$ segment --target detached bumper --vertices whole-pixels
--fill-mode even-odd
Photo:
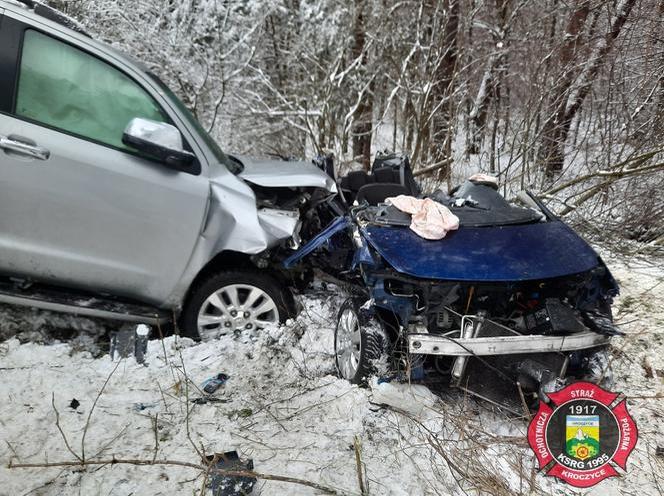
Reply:
[[[412,334],[408,335],[409,353],[416,354],[455,356],[483,356],[554,352],[565,352],[586,349],[604,345],[610,341],[610,337],[588,331],[562,336],[538,335],[523,335],[488,337],[466,338],[448,338],[432,334]]]

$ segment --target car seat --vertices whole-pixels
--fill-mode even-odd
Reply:
[[[380,182],[397,183],[402,185],[408,190],[408,194],[412,196],[417,196],[421,194],[421,190],[413,175],[408,156],[394,153],[378,153],[372,165],[372,172],[376,178],[376,182]]]
[[[358,192],[356,197],[358,204],[366,201],[369,205],[374,206],[384,202],[386,198],[402,195],[409,195],[409,192],[407,188],[400,184],[392,183],[375,183],[373,184],[367,184],[361,187]]]
[[[360,189],[364,186],[375,182],[375,179],[372,175],[368,174],[364,171],[351,171],[345,176],[341,178],[339,183],[341,191],[349,205],[354,202]]]
[[[339,183],[342,194],[349,205],[356,201],[366,201],[373,205],[383,202],[387,197],[402,194],[413,196],[418,196],[421,192],[419,186],[414,179],[407,156],[392,154],[378,154],[372,166],[371,173],[363,171],[352,171],[340,179]],[[362,197],[358,195],[363,190]]]

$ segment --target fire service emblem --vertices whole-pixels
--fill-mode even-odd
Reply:
[[[625,470],[628,457],[636,445],[638,436],[636,424],[628,412],[625,399],[594,384],[585,382],[576,382],[557,392],[549,394],[550,404],[541,402],[537,413],[530,423],[528,431],[528,441],[538,460],[540,469],[548,476],[557,477],[575,487],[583,488],[592,486],[607,478],[620,475],[616,468]]]

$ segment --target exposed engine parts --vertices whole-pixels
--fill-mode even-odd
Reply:
[[[435,374],[448,376],[449,384],[518,413],[524,403],[547,401],[547,394],[561,388],[568,380],[581,379],[597,382],[610,380],[605,351],[611,337],[621,333],[612,322],[610,305],[619,288],[599,256],[577,234],[550,213],[535,196],[523,194],[525,207],[507,202],[498,192],[494,183],[468,181],[448,194],[439,191],[427,197],[449,209],[460,221],[460,227],[438,240],[423,239],[409,228],[411,217],[385,201],[390,194],[416,195],[420,194],[404,157],[391,156],[375,165],[369,173],[353,172],[338,182],[341,192],[337,199],[318,202],[318,209],[302,213],[305,245],[285,258],[284,266],[292,271],[315,268],[339,280],[349,293],[334,339],[341,376],[355,382],[366,380],[365,372],[379,373],[372,363],[391,363],[391,373],[413,379]],[[390,188],[381,186],[380,177],[392,181]],[[516,407],[506,405],[508,396],[516,398]],[[325,170],[332,169],[329,159],[319,165]]]

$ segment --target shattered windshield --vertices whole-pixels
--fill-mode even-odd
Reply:
[[[223,151],[218,144],[209,134],[186,106],[161,79],[152,73],[148,72],[148,74],[159,86],[164,92],[167,98],[171,100],[184,116],[188,122],[204,140],[207,145],[213,153],[216,159],[227,167],[231,173],[236,174],[242,172],[242,167],[240,163],[233,160],[227,155]]]

